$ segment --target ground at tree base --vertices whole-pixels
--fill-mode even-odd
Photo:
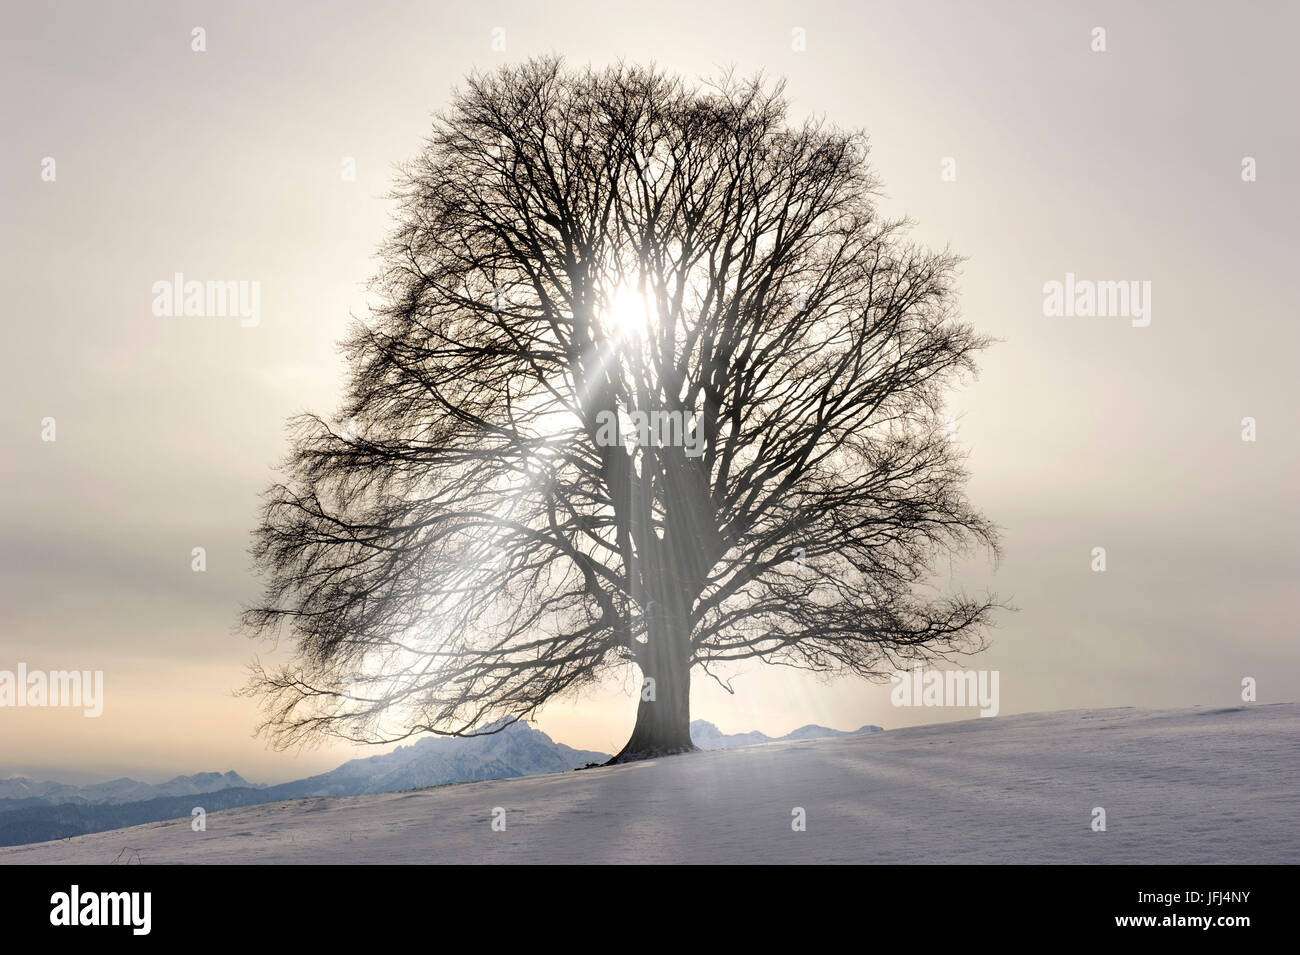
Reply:
[[[43,863],[108,864],[127,856],[144,864],[299,863],[1207,863],[1300,864],[1300,703],[1168,710],[1106,709],[997,717],[863,735],[692,753],[561,774],[468,783],[404,793],[274,803],[208,814],[206,832],[192,832],[189,818],[40,844],[0,849],[0,864]],[[1092,831],[1095,807],[1106,809],[1106,832]],[[807,831],[791,830],[796,808],[806,813]],[[496,808],[505,809],[505,831],[492,830]]]

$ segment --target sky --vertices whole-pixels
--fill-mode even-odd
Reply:
[[[1000,615],[990,649],[962,665],[999,672],[1001,714],[1105,706],[1165,707],[1240,703],[1243,678],[1255,678],[1259,702],[1300,701],[1300,645],[1291,611],[1299,572],[1297,290],[1300,128],[1294,114],[1300,6],[1281,3],[654,3],[48,3],[4,3],[0,47],[4,148],[0,153],[0,235],[5,313],[0,420],[0,669],[102,669],[106,688],[101,718],[59,708],[0,708],[0,773],[67,780],[231,770],[268,783],[308,775],[370,751],[339,745],[279,754],[254,735],[255,704],[235,695],[250,660],[278,652],[237,632],[239,607],[260,592],[247,552],[261,494],[288,449],[283,423],[299,411],[333,412],[346,378],[335,344],[366,307],[376,251],[391,226],[393,165],[416,154],[432,118],[467,74],[556,52],[576,67],[627,60],[706,80],[728,67],[785,79],[794,119],[813,116],[869,134],[885,214],[910,216],[915,240],[966,256],[958,289],[963,317],[1000,342],[982,355],[980,377],[952,398],[974,503],[1002,528],[1003,558],[941,567],[952,585],[993,588],[1018,609]],[[732,732],[786,733],[803,724],[900,726],[978,717],[975,710],[893,707],[889,687],[750,664],[733,672],[734,696],[697,672],[691,713]],[[580,697],[549,703],[536,725],[572,746],[616,753],[633,726],[632,675]],[[190,278],[260,283],[259,319],[154,315],[154,284],[179,272]],[[1132,281],[1149,290],[1149,318],[1046,314],[1044,285],[1076,281]],[[205,549],[206,570],[192,570],[193,548]]]

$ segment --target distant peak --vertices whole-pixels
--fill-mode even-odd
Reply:
[[[807,740],[846,736],[880,731],[880,727],[867,725],[857,730],[843,731],[816,724],[806,724],[783,736],[773,738],[757,730],[744,733],[723,733],[712,723],[705,720],[695,720],[690,725],[691,738],[702,749],[721,749],[775,742],[797,742]]]

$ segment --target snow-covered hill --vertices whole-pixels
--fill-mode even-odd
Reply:
[[[209,814],[206,832],[192,832],[189,818],[0,851],[0,863],[110,863],[123,857],[150,863],[688,862],[1068,863],[1300,863],[1300,704],[1159,711],[1111,709],[977,719],[935,726],[700,753],[577,772],[461,784],[407,793],[295,800]],[[799,807],[806,813],[807,831],[792,831],[792,813]],[[1098,806],[1106,811],[1106,832],[1090,828]],[[505,810],[506,831],[492,830],[497,807]]]

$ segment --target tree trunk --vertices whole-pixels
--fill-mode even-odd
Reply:
[[[689,726],[690,657],[689,642],[683,635],[654,637],[645,645],[641,665],[643,679],[635,726],[628,742],[606,765],[695,751],[690,735]]]

